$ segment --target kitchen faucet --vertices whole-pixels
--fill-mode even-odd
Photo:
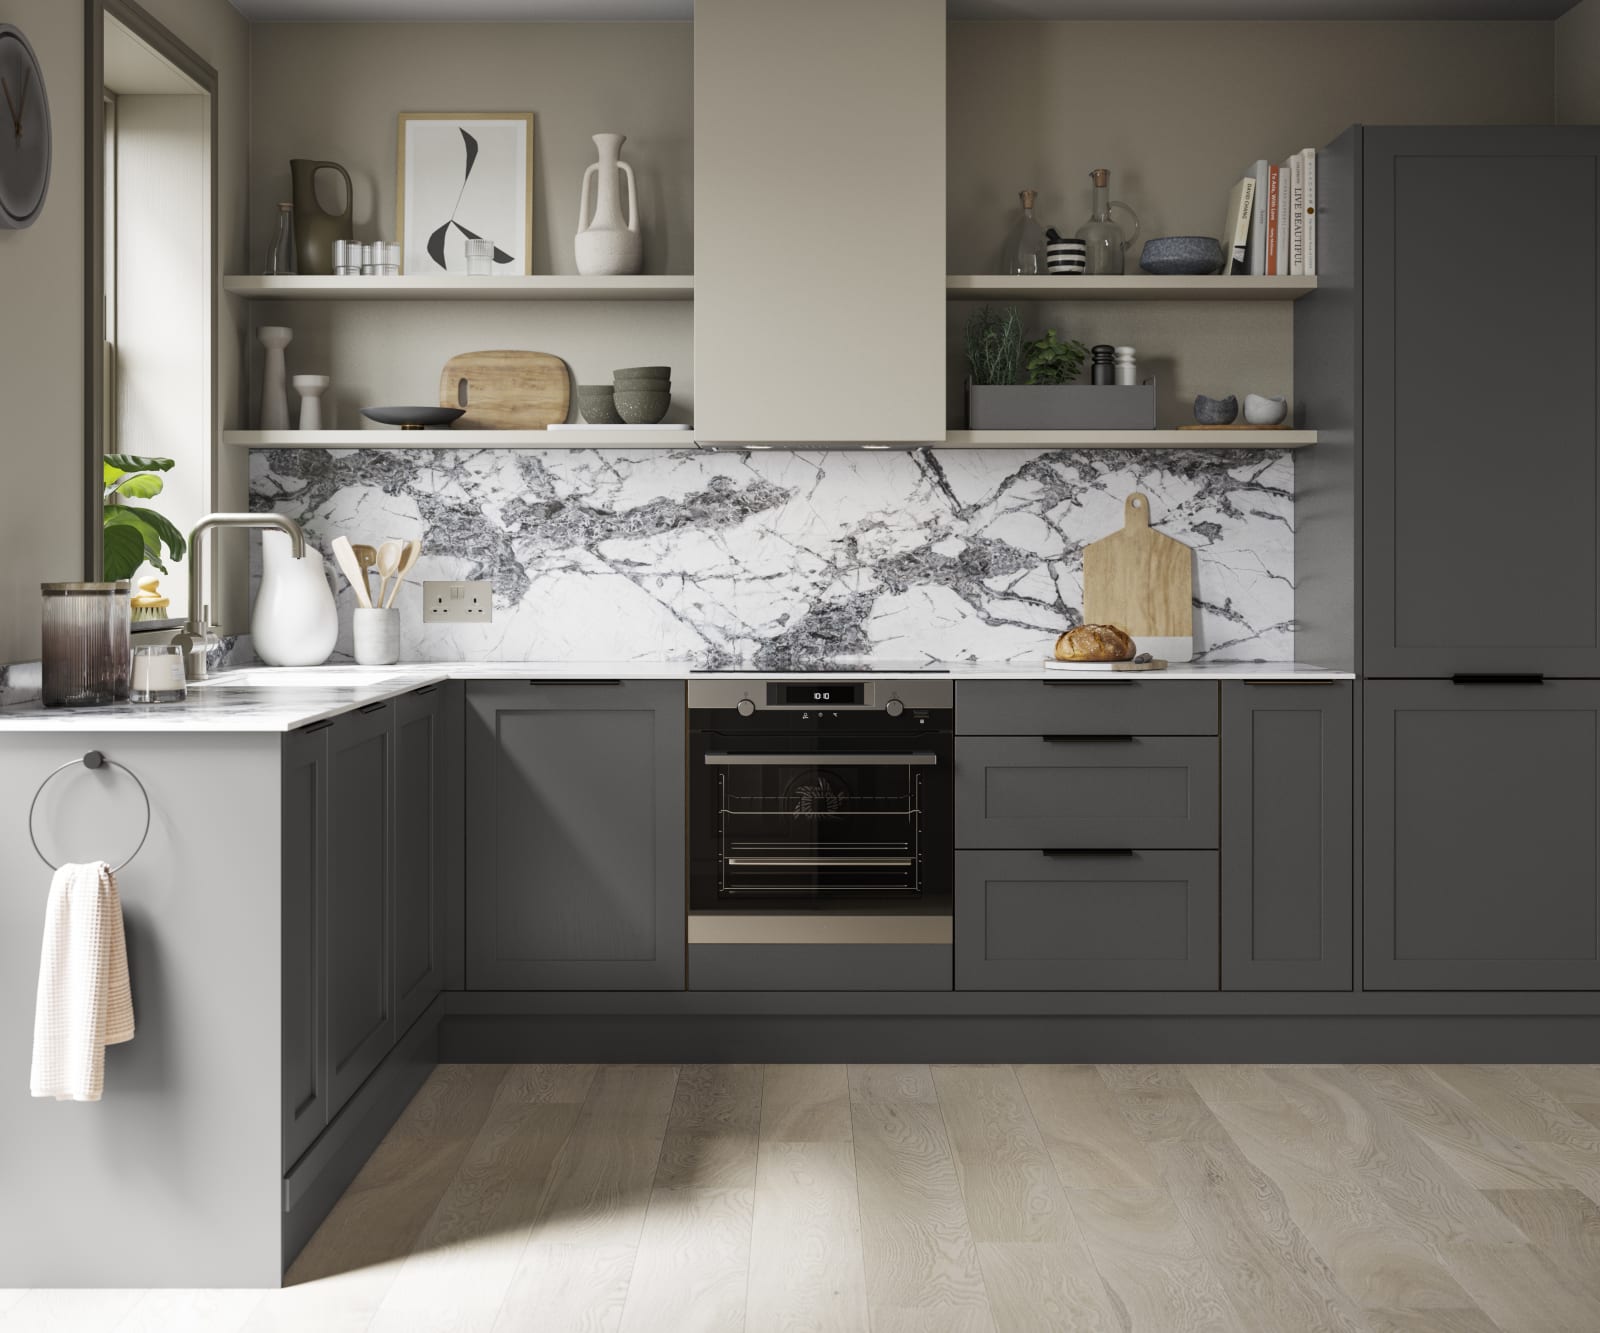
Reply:
[[[295,520],[278,513],[214,513],[202,517],[189,534],[189,618],[184,632],[173,640],[183,649],[186,678],[192,681],[204,680],[207,674],[206,652],[209,624],[209,607],[202,607],[202,584],[201,537],[210,528],[276,529],[285,532],[290,539],[292,557],[299,560],[305,556],[305,538],[302,528]]]

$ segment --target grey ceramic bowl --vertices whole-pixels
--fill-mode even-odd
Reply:
[[[360,409],[363,416],[381,424],[397,426],[403,429],[445,428],[465,414],[465,409],[430,406],[375,406]]]
[[[579,385],[577,390],[580,411],[585,422],[592,425],[610,425],[623,424],[614,402],[614,387],[610,385]]]
[[[664,418],[671,403],[671,394],[667,392],[619,389],[613,394],[616,408],[624,423],[639,425],[649,425],[658,423]]]
[[[1233,423],[1238,415],[1238,399],[1233,394],[1222,398],[1214,398],[1199,394],[1194,401],[1194,415],[1197,423],[1203,425],[1227,425]]]
[[[618,369],[614,371],[614,380],[629,379],[667,379],[671,376],[671,366],[638,366]]]
[[[1145,242],[1140,259],[1140,267],[1147,273],[1159,275],[1204,275],[1215,274],[1222,268],[1223,260],[1222,246],[1215,238],[1200,236],[1155,237]]]
[[[1275,425],[1284,421],[1287,416],[1288,408],[1286,398],[1282,396],[1266,396],[1248,393],[1244,402],[1244,415],[1247,423],[1258,425]]]
[[[664,378],[650,377],[648,378],[620,378],[615,381],[614,388],[619,391],[648,392],[671,392],[671,380]]]

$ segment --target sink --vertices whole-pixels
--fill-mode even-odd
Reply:
[[[250,668],[224,672],[190,684],[190,688],[287,688],[356,689],[375,685],[391,678],[395,673],[387,668],[373,669],[324,667],[320,668]]]

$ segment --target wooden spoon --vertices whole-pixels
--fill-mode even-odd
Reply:
[[[341,570],[350,583],[359,606],[368,609],[372,606],[366,577],[353,551],[349,538],[339,535],[332,540],[331,547],[335,558]]]
[[[352,549],[361,568],[364,585],[370,593],[370,570],[376,566],[377,560],[377,552],[373,546],[366,544],[353,544]]]
[[[377,597],[373,605],[380,606],[385,605],[385,593],[389,580],[396,574],[402,554],[402,545],[398,540],[384,540],[377,549],[377,567],[380,577]]]
[[[393,585],[383,603],[385,609],[393,606],[405,576],[415,565],[420,555],[421,546],[419,541],[409,540],[404,543],[401,558],[397,568]]]

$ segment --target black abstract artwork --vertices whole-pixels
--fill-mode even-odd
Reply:
[[[427,252],[441,270],[447,270],[445,244],[451,228],[456,229],[465,238],[476,240],[483,238],[457,220],[456,215],[460,210],[479,152],[478,140],[464,128],[459,130],[464,144],[464,166],[462,183],[449,219],[430,234],[426,246]],[[514,258],[496,245],[493,252],[493,259],[496,264],[509,264]]]

